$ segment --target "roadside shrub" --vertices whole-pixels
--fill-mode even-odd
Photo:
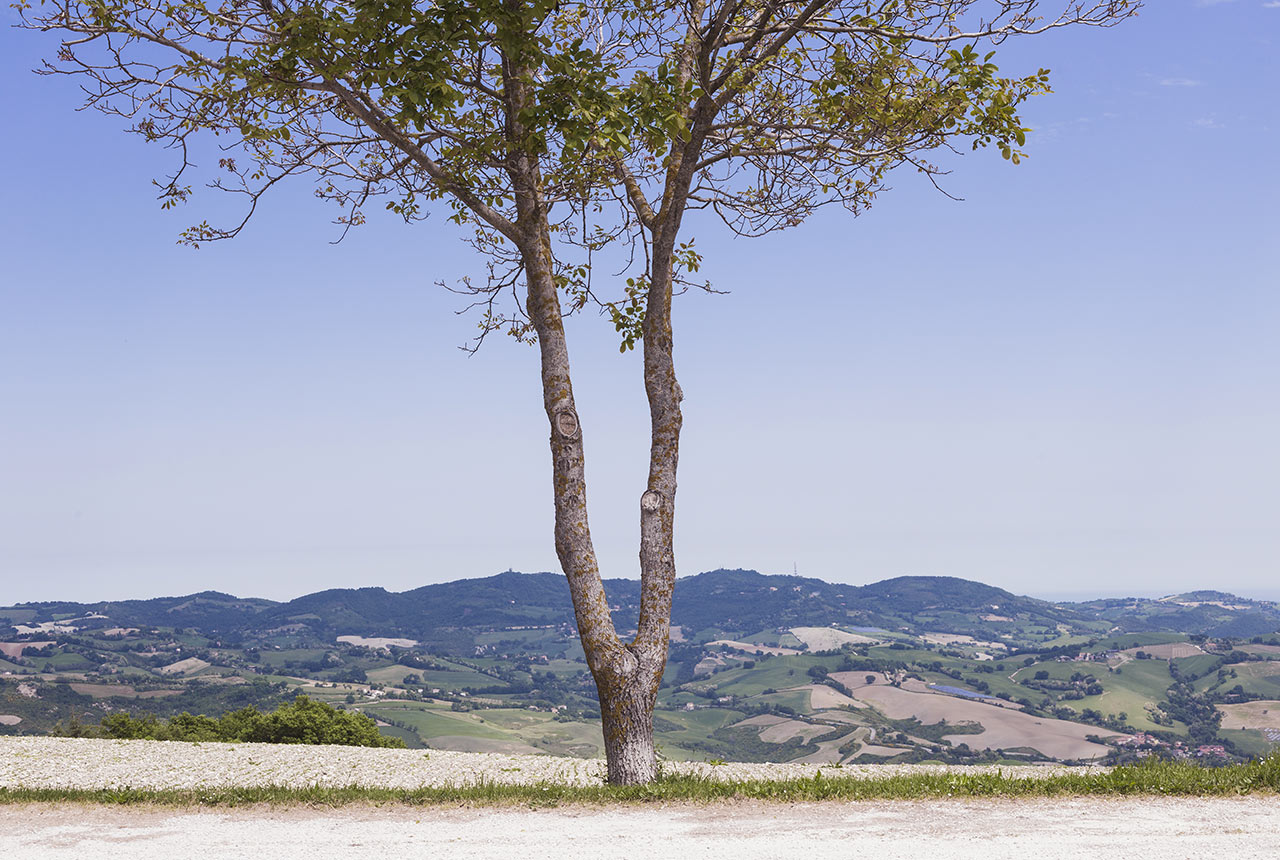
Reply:
[[[219,718],[183,713],[162,722],[151,714],[135,717],[128,713],[116,713],[103,718],[101,725],[103,735],[110,738],[191,741],[230,741],[270,743],[319,744],[403,748],[403,741],[381,735],[372,719],[361,713],[336,710],[327,704],[299,695],[292,702],[264,715],[252,706],[224,714]]]

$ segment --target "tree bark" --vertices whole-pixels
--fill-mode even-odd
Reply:
[[[555,277],[545,198],[537,158],[516,145],[506,158],[518,213],[518,238],[527,288],[527,311],[538,337],[544,406],[550,427],[555,519],[554,531],[557,554],[568,581],[581,643],[598,690],[609,782],[616,784],[641,784],[657,778],[656,753],[653,740],[653,711],[665,661],[670,608],[669,587],[661,619],[646,621],[642,610],[641,635],[636,642],[624,646],[615,631],[588,525],[583,430],[575,407],[568,351]],[[519,117],[533,102],[530,70],[521,68],[518,58],[509,58],[504,69],[504,95],[507,100],[508,140],[519,142],[526,136]],[[654,497],[647,491],[642,501],[642,523],[651,523],[657,511],[669,535],[669,504],[650,504]]]
[[[635,674],[623,679],[611,690],[600,689],[602,725],[607,765],[607,778],[609,783],[623,785],[645,784],[653,781],[659,776],[653,734],[653,715],[662,669],[654,673],[651,666],[637,665]]]
[[[584,464],[583,432],[574,407],[567,347],[548,251],[525,259],[529,309],[539,336],[544,406],[551,427],[556,551],[568,581],[581,643],[598,692],[609,782],[615,784],[642,784],[657,778],[657,764],[653,736],[653,711],[666,659],[670,606],[670,585],[651,577],[642,584],[641,633],[634,642],[625,646],[617,636],[599,572],[588,523]],[[666,551],[657,554],[669,560],[670,505],[655,505],[668,513],[647,509],[650,495],[642,496],[642,529],[658,522],[667,535]],[[656,586],[665,596],[665,608],[651,596]]]

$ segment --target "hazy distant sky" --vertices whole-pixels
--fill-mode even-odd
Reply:
[[[800,228],[765,240],[735,240],[705,219],[690,223],[719,296],[685,295],[676,305],[676,365],[686,395],[677,526],[677,564],[683,575],[726,565],[861,584],[901,574],[961,575],[1027,594],[1166,593],[1200,587],[1280,597],[1280,166],[1280,2],[1152,0],[1139,18],[1115,29],[1065,32],[1007,44],[996,59],[1006,73],[1051,67],[1056,93],[1028,106],[1030,159],[1015,169],[989,151],[946,160],[951,201],[909,172],[862,218],[831,211]],[[549,456],[535,350],[495,338],[473,359],[456,349],[475,332],[458,299],[434,285],[483,270],[441,218],[411,228],[382,218],[334,246],[333,212],[301,186],[268,202],[242,238],[192,251],[173,242],[183,226],[231,210],[211,191],[176,212],[160,212],[149,181],[171,168],[170,158],[100,115],[76,112],[75,82],[28,74],[55,40],[6,28],[0,34],[5,135],[0,135],[0,252],[0,601],[148,597],[211,589],[281,599],[324,588],[378,585],[393,590],[507,570],[555,570]],[[638,497],[645,486],[648,424],[637,353],[619,356],[611,325],[593,316],[570,324],[594,533],[605,576],[636,576]]]

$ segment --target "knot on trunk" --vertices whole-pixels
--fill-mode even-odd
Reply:
[[[556,432],[562,437],[568,439],[576,439],[579,433],[579,422],[575,412],[572,410],[565,410],[555,413],[553,421],[553,425]]]

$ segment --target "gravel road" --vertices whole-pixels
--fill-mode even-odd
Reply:
[[[0,805],[0,858],[148,860],[387,857],[392,858],[593,858],[825,858],[895,860],[967,858],[1177,860],[1277,858],[1280,852],[1280,797],[1254,796],[1242,798],[963,800],[801,804],[735,803],[604,808],[580,806],[543,810],[387,806],[326,809],[269,806],[228,810],[172,810],[59,803]],[[478,781],[599,783],[604,763],[552,757],[359,748],[0,737],[0,787],[185,788],[262,785],[415,787],[470,784]],[[812,775],[817,766],[689,763],[670,767],[727,779]],[[871,766],[838,770],[843,775],[878,775],[921,766]],[[1027,767],[1015,772],[1030,779],[1053,770]]]
[[[181,812],[90,806],[36,804],[0,807],[0,857],[39,860],[118,858],[125,860],[294,860],[298,858],[425,858],[599,860],[603,858],[698,858],[702,860],[745,860],[782,858],[860,860],[980,860],[1112,860],[1275,860],[1280,839],[1280,804],[1274,796],[1221,799],[1093,799],[1014,801],[898,802],[776,805],[755,804],[597,809],[582,806],[547,810],[406,808],[274,809]]]

